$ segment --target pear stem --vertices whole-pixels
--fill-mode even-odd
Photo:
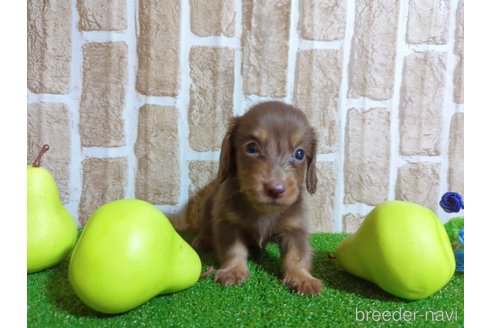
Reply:
[[[32,165],[34,167],[40,167],[41,165],[41,159],[44,154],[45,153],[49,150],[49,146],[50,145],[47,144],[43,145],[38,155],[34,161]]]

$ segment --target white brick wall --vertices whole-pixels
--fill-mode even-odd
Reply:
[[[219,159],[218,145],[228,116],[241,114],[252,105],[263,100],[278,99],[295,104],[307,112],[323,138],[318,159],[322,178],[321,193],[310,201],[313,208],[312,228],[319,231],[351,230],[372,207],[373,203],[355,195],[369,192],[361,189],[347,197],[348,188],[363,189],[364,184],[347,183],[346,174],[356,167],[367,168],[372,155],[347,154],[348,147],[358,142],[348,129],[349,109],[369,118],[375,109],[388,119],[367,122],[367,130],[384,128],[382,135],[388,136],[389,149],[381,177],[367,173],[375,188],[388,184],[378,202],[404,196],[431,205],[418,197],[420,184],[413,168],[421,168],[432,173],[433,200],[451,188],[463,193],[462,124],[463,102],[459,63],[462,58],[462,1],[454,0],[397,1],[383,0],[312,1],[282,0],[275,8],[273,0],[256,1],[249,9],[238,0],[221,0],[209,5],[196,1],[164,1],[167,7],[157,11],[150,0],[113,2],[100,8],[94,1],[71,0],[69,9],[64,0],[43,10],[28,0],[28,39],[35,46],[28,48],[28,101],[30,107],[65,108],[68,118],[62,127],[46,126],[46,115],[32,114],[29,124],[46,135],[45,142],[29,135],[28,156],[30,160],[41,143],[55,141],[58,129],[70,132],[70,141],[58,149],[60,158],[69,158],[69,167],[58,168],[54,158],[45,162],[59,182],[68,210],[83,222],[102,201],[117,197],[147,197],[174,220],[177,227],[186,228],[195,219],[179,217],[198,182],[194,177],[198,168],[213,170],[213,162]],[[178,158],[171,168],[172,183],[158,182],[159,189],[179,183],[175,191],[151,196],[143,191],[160,170],[159,166],[144,168],[148,163],[141,163],[143,149],[159,152],[151,138],[142,140],[142,121],[156,122],[170,118],[169,129],[178,143],[163,141],[169,152]],[[96,158],[106,160],[100,167],[118,167],[124,176],[119,180],[120,171],[101,181],[88,169],[97,163]],[[212,84],[221,79],[230,90],[208,90],[199,83]],[[432,135],[432,151],[422,151],[421,137]],[[209,131],[212,124],[218,130],[204,143],[202,125]],[[193,107],[201,99],[211,103],[209,108]],[[394,16],[386,17],[373,16],[383,8]],[[45,31],[47,40],[39,41],[34,31]],[[163,114],[152,121],[151,107]],[[433,204],[443,221],[450,217]],[[204,79],[207,69],[216,70],[209,80]],[[155,158],[164,166],[165,156],[158,154]],[[259,43],[272,37],[268,48]],[[443,77],[437,83],[428,73]],[[409,146],[410,136],[416,134],[416,142]],[[430,57],[422,66],[413,62]],[[398,181],[408,181],[404,188],[398,188]],[[107,190],[97,199],[90,195]],[[267,75],[269,67],[275,67],[274,74]],[[217,116],[211,115],[217,108],[223,108]],[[380,136],[376,133],[371,138],[378,143]],[[269,14],[263,10],[271,7],[276,9]],[[109,181],[117,185],[107,189]],[[359,163],[351,164],[357,155]],[[166,137],[154,136],[157,141]]]

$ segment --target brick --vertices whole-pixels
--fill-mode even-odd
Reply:
[[[186,222],[186,228],[198,229],[199,225],[199,216],[200,210],[203,204],[203,199],[207,191],[208,184],[216,177],[218,170],[218,162],[214,161],[189,161],[189,172],[190,184],[188,192],[188,196],[189,200],[185,212],[185,216],[182,221]]]
[[[71,45],[71,13],[70,2],[65,0],[43,1],[38,1],[28,0],[27,7],[27,86],[34,93],[65,94],[69,92],[71,61],[71,54],[72,50]]]
[[[353,98],[366,97],[377,100],[385,100],[392,97],[394,88],[394,72],[396,52],[396,42],[398,27],[399,1],[375,0],[356,0],[355,27],[354,35],[352,40],[351,59],[349,65],[349,84],[348,97]]]
[[[127,184],[127,159],[120,157],[118,158],[106,158],[102,159],[96,158],[91,158],[85,159],[82,163],[82,194],[79,209],[79,221],[83,227],[94,211],[104,204],[111,201],[124,198],[125,194],[125,187]]]
[[[464,2],[463,0],[459,0],[458,3],[456,14],[455,40],[454,49],[455,54],[463,55],[464,45]]]
[[[138,64],[136,82],[136,87],[137,91],[145,95],[154,96],[169,96],[173,97],[177,96],[179,89],[179,48],[180,24],[181,6],[179,1],[173,0],[141,0],[139,3],[139,31],[137,41],[137,48]]]
[[[243,57],[242,69],[243,81],[243,90],[245,95],[252,95],[276,97],[282,97],[286,96],[286,94],[289,42],[290,14],[291,0],[261,0],[257,1],[243,1],[243,33],[242,37]]]
[[[233,37],[235,32],[235,16],[234,0],[205,1],[199,0],[190,0],[191,24],[191,31],[195,34],[202,37],[223,35],[229,37]]]
[[[128,78],[127,67],[127,45],[123,42],[112,42],[108,43],[91,43],[83,45],[83,85],[80,104],[80,130],[81,144],[86,147],[97,146],[104,146],[111,147],[124,145],[124,124],[122,116],[125,104],[125,91]]]
[[[449,158],[448,181],[448,190],[457,192],[464,196],[464,113],[455,113],[452,118],[450,130]]]
[[[454,48],[454,52],[458,57],[458,62],[455,69],[454,74],[453,80],[454,84],[454,90],[453,99],[455,103],[460,104],[464,103],[464,41],[464,5],[463,1],[458,1],[458,8],[456,16],[455,44]]]
[[[97,0],[77,0],[77,8],[80,16],[79,25],[79,29],[83,31],[120,31],[127,28],[126,13],[126,1],[118,0],[101,1]]]
[[[189,162],[189,176],[190,180],[189,193],[189,197],[196,193],[207,185],[211,181],[217,176],[219,163],[216,161],[204,161],[194,160]]]
[[[190,93],[190,100],[188,118],[190,134],[189,139],[191,148],[197,151],[219,150],[227,128],[228,120],[232,115],[234,84],[234,50],[229,48],[192,47],[190,54],[190,74],[191,78]]]
[[[68,203],[70,194],[69,193],[71,150],[71,137],[70,128],[71,124],[69,111],[65,104],[58,103],[34,103],[28,105],[27,118],[27,161],[30,165],[37,156],[43,145],[48,143],[50,150],[43,156],[41,165],[51,172],[57,184],[62,202]]]
[[[409,163],[399,168],[396,185],[396,199],[406,201],[415,202],[435,211],[436,211],[439,203],[440,167],[440,163],[422,163]]]
[[[145,105],[139,109],[138,134],[135,146],[135,154],[138,162],[137,166],[136,183],[135,193],[137,198],[146,200],[152,204],[161,205],[176,205],[178,201],[180,193],[180,169],[179,160],[180,156],[179,147],[178,124],[178,116],[177,109],[173,107],[154,105]]]
[[[339,93],[342,75],[342,50],[319,50],[313,49],[298,52],[296,70],[296,76],[294,98],[294,104],[306,113],[309,120],[315,128],[317,132],[319,141],[319,153],[324,153],[335,152],[337,148],[339,131],[338,105]]]
[[[343,216],[342,221],[342,226],[343,232],[351,233],[355,233],[359,228],[365,218],[365,216],[361,216],[352,214],[347,214]]]
[[[426,1],[410,0],[409,3],[409,11],[407,25],[407,33],[406,38],[408,43],[413,44],[418,44],[422,43],[429,44],[446,44],[447,42],[450,7],[450,0],[430,0]]]
[[[355,109],[350,109],[347,114],[344,173],[345,181],[345,193],[344,200],[345,204],[364,203],[370,205],[377,205],[387,200],[389,189],[390,151],[390,116],[389,112],[382,108],[374,108],[367,111],[362,111]]]
[[[327,41],[340,40],[344,38],[345,32],[346,8],[345,1],[339,0],[308,0],[299,2],[299,27],[298,27],[301,38],[310,40]]]
[[[334,213],[335,203],[336,177],[336,165],[332,162],[317,162],[317,173],[318,181],[316,194],[311,195],[306,192],[306,204],[309,221],[310,232],[333,232],[334,228]]]
[[[400,153],[403,155],[425,155],[432,156],[440,154],[441,144],[442,122],[442,110],[445,85],[446,65],[446,54],[439,52],[412,53],[406,57],[404,63],[400,102]]]
[[[457,64],[454,73],[453,80],[454,84],[453,101],[458,104],[463,104],[464,102],[464,60],[463,56],[459,56]]]

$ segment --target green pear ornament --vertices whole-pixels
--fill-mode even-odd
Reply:
[[[190,287],[196,283],[199,278],[201,270],[201,262],[197,253],[174,229],[167,217],[158,209],[147,201],[132,199],[111,201],[97,209],[89,219],[73,252],[69,266],[69,280],[76,294],[89,307],[99,312],[110,314],[126,312],[143,304],[157,295],[177,292]]]
[[[38,272],[55,265],[62,261],[69,253],[73,248],[76,242],[77,234],[77,225],[74,219],[64,207],[59,196],[57,185],[53,177],[49,171],[41,166],[41,159],[44,153],[49,150],[49,145],[44,145],[32,165],[27,165],[27,269],[28,273]]]
[[[354,275],[372,282],[390,294],[409,300],[422,299],[434,294],[448,283],[455,271],[455,260],[450,242],[443,225],[435,214],[430,209],[414,203],[401,201],[389,201],[377,206],[369,213],[356,233],[343,240],[337,248],[336,255],[339,262],[344,269]]]

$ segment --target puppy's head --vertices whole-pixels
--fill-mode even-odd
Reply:
[[[303,112],[289,105],[279,102],[267,102],[255,106],[241,117],[233,118],[222,144],[219,167],[219,180],[222,182],[229,178],[239,178],[240,191],[244,193],[252,205],[259,210],[265,210],[280,209],[295,203],[299,197],[304,182],[310,194],[315,193],[317,180],[315,163],[317,142],[314,130],[309,124]]]

